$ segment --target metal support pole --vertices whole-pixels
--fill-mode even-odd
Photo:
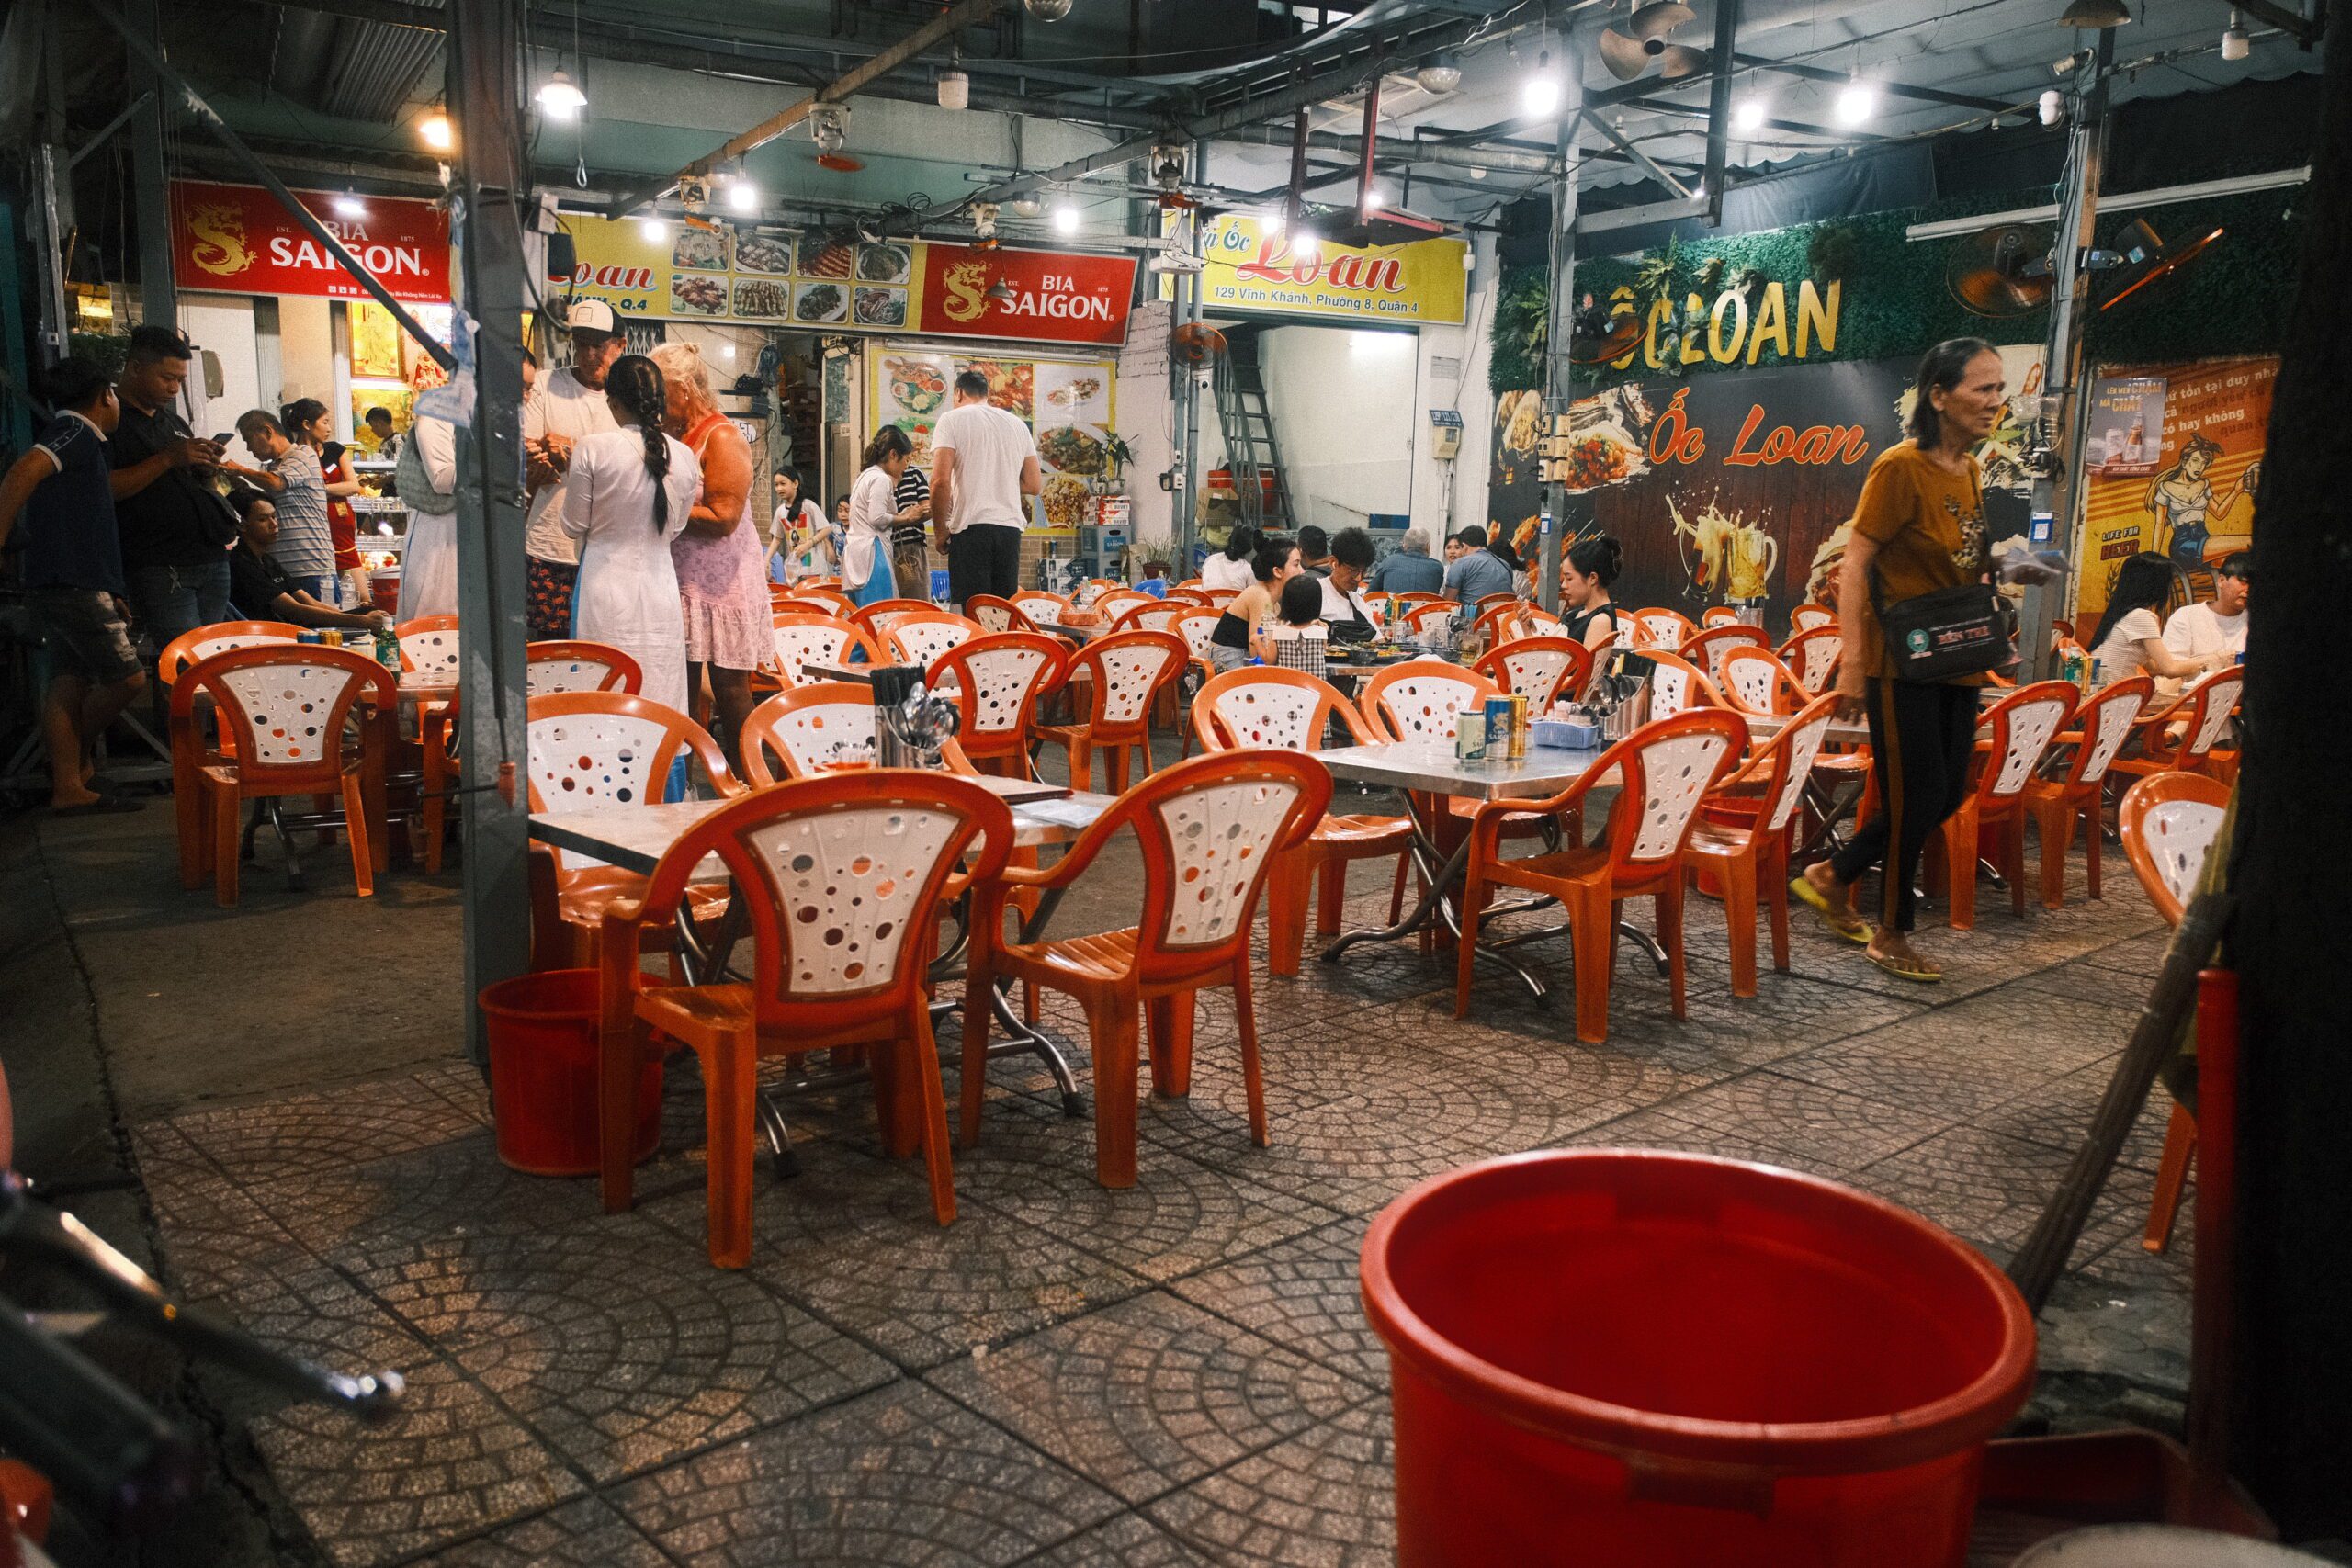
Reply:
[[[149,36],[138,33],[107,0],[85,0],[88,9],[121,35],[133,64],[150,71],[158,84],[191,113],[279,202],[282,208],[333,259],[392,315],[398,324],[447,371],[455,369],[454,357],[349,252],[338,238],[300,202],[266,162],[257,156],[200,95],[165,61]]]
[[[1718,0],[1715,19],[1715,40],[1712,59],[1716,66],[1710,88],[1705,162],[1703,179],[1707,222],[1713,226],[1721,223],[1726,185],[1733,73],[1730,64],[1734,55],[1740,9],[1739,0]]]
[[[138,101],[131,129],[132,168],[141,293],[141,313],[143,323],[177,327],[176,295],[164,140],[164,84],[134,51],[129,60],[130,86]],[[127,19],[151,38],[161,36],[158,0],[127,0]]]
[[[2113,61],[2114,28],[2098,30],[2092,76],[2078,103],[2070,136],[2067,172],[2053,243],[2055,250],[2049,333],[2043,356],[2044,387],[2040,409],[2042,444],[2055,459],[2036,482],[2032,510],[2052,518],[2052,546],[2071,554],[2075,547],[2083,402],[2081,391],[2083,327],[2087,314],[2089,278],[2081,263],[2095,241],[2098,198],[2109,122],[2109,74]],[[2051,632],[2059,607],[2074,586],[2071,573],[2058,583],[2028,587],[2021,604],[2019,644],[2024,678],[2046,679],[2052,668]]]
[[[1186,576],[1192,575],[1192,561],[1197,541],[1203,468],[1200,459],[1201,368],[1188,367],[1184,370],[1182,448],[1183,491],[1180,498],[1174,532]],[[1195,272],[1186,276],[1180,296],[1186,323],[1198,327],[1204,317],[1204,273]],[[1185,211],[1188,250],[1196,260],[1203,256],[1204,226],[1198,209]],[[1207,180],[1206,143],[1195,142],[1191,154],[1192,173],[1195,180]]]
[[[1581,105],[1565,107],[1556,128],[1558,167],[1553,178],[1549,244],[1550,298],[1548,303],[1545,361],[1545,404],[1547,415],[1565,415],[1574,397],[1568,355],[1576,300],[1574,283],[1577,187],[1575,141]],[[1544,484],[1544,515],[1549,521],[1539,535],[1536,594],[1544,610],[1556,614],[1560,606],[1560,563],[1566,527],[1565,486],[1555,479]],[[1581,98],[1582,90],[1577,72],[1567,72],[1572,92]]]
[[[525,972],[528,960],[527,792],[524,784],[526,669],[524,461],[521,445],[522,313],[530,302],[519,212],[530,205],[529,176],[515,156],[521,145],[521,0],[469,0],[452,8],[447,54],[447,101],[458,121],[461,147],[457,186],[464,200],[460,306],[474,321],[475,400],[472,427],[460,438],[458,511],[464,781],[462,802],[464,960],[469,1048],[477,1064],[488,1059],[481,1016],[471,1002],[482,987]]]
[[[72,323],[65,299],[64,275],[68,258],[63,254],[65,221],[62,213],[69,197],[61,186],[62,149],[45,141],[34,153],[39,246],[36,251],[40,314],[39,335],[44,359],[53,362],[66,355]]]

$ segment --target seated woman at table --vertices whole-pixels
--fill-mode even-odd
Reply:
[[[270,554],[278,528],[276,505],[271,499],[256,490],[240,489],[230,499],[240,518],[239,542],[229,557],[232,608],[243,618],[277,620],[306,627],[368,631],[390,627],[392,617],[384,612],[347,613],[322,603],[311,591],[299,585]]]
[[[701,490],[700,466],[690,448],[662,432],[667,397],[664,377],[652,359],[626,354],[606,373],[604,396],[618,427],[576,438],[559,503],[564,532],[580,541],[579,571],[573,599],[572,636],[617,647],[636,659],[643,675],[640,695],[684,714],[688,704],[684,611],[671,547],[673,532],[683,527]]]
[[[2142,674],[2177,680],[2193,678],[2232,663],[2235,654],[2223,649],[2197,657],[2176,652],[2165,641],[2160,615],[2175,583],[2171,558],[2156,552],[2141,552],[2122,561],[2090,646],[2101,686]]]
[[[1259,536],[1246,525],[1236,524],[1230,527],[1225,547],[1204,560],[1200,575],[1202,589],[1215,593],[1246,590],[1255,581],[1250,562],[1259,542]]]
[[[1595,535],[1579,538],[1568,546],[1562,558],[1561,582],[1566,635],[1595,652],[1614,646],[1619,639],[1619,627],[1610,588],[1623,570],[1623,548],[1611,536]]]
[[[1320,679],[1326,677],[1329,629],[1322,616],[1328,581],[1303,570],[1283,581],[1273,620],[1252,636],[1252,649],[1265,663],[1301,671]]]
[[[1255,653],[1262,658],[1261,645],[1255,646],[1259,632],[1272,620],[1282,587],[1300,572],[1298,547],[1291,542],[1269,536],[1262,537],[1252,558],[1253,582],[1230,601],[1212,633],[1211,660],[1219,673],[1244,666]],[[1319,606],[1320,579],[1314,580]]]

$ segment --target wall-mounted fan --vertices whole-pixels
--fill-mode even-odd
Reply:
[[[2110,310],[2130,301],[2134,307],[2162,297],[2186,269],[2225,235],[2220,225],[2167,243],[2145,220],[2134,220],[2115,241],[2118,254],[2114,267],[2098,281],[2098,310]]]
[[[1171,355],[1179,363],[1190,367],[1200,367],[1226,351],[1227,340],[1220,331],[1204,324],[1188,322],[1175,328],[1171,334]]]
[[[2000,320],[2030,313],[2047,305],[2052,290],[2052,230],[2046,225],[2011,224],[1984,228],[1954,243],[1947,258],[1946,283],[1953,299],[1973,313]]]
[[[1631,82],[1655,66],[1657,78],[1668,80],[1692,75],[1706,68],[1708,56],[1703,50],[1667,42],[1668,35],[1695,18],[1693,8],[1676,0],[1646,0],[1632,10],[1625,33],[1604,28],[1598,42],[1606,68],[1620,81]]]

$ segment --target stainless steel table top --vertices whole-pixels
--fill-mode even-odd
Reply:
[[[1451,745],[1412,741],[1332,748],[1315,753],[1337,777],[1403,789],[1486,800],[1541,798],[1560,793],[1584,775],[1601,753],[1600,750],[1572,750],[1531,747],[1518,759],[1462,761]]]

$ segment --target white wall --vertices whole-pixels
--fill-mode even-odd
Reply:
[[[1433,468],[1450,468],[1450,473],[1430,475],[1432,493],[1426,502],[1417,472],[1415,514],[1417,525],[1426,521],[1434,527],[1442,510],[1446,532],[1487,521],[1495,398],[1490,389],[1491,332],[1498,295],[1500,270],[1496,259],[1494,235],[1477,234],[1473,254],[1477,264],[1472,276],[1464,327],[1441,330],[1452,335],[1460,354],[1462,368],[1459,382],[1441,380],[1433,389],[1424,375],[1426,406],[1457,407],[1464,424],[1458,457],[1451,465],[1430,465]],[[1430,436],[1425,427],[1420,437],[1426,443]]]
[[[1172,305],[1154,299],[1135,309],[1115,370],[1115,429],[1127,442],[1135,457],[1126,469],[1126,489],[1131,500],[1132,539],[1138,561],[1145,552],[1165,550],[1172,546],[1176,498],[1159,487],[1159,477],[1174,464],[1174,405],[1167,367]],[[1214,429],[1214,408],[1204,406],[1204,423]]]
[[[200,436],[231,428],[238,415],[262,404],[254,306],[249,297],[192,294],[182,294],[178,310],[180,327],[199,350],[214,353],[221,366],[223,387],[219,399],[205,399],[201,374],[191,374],[189,423]]]
[[[1416,333],[1297,325],[1274,328],[1261,337],[1259,356],[1283,466],[1298,521],[1332,530],[1363,524],[1368,514],[1407,513],[1412,502],[1416,421],[1425,423],[1417,394],[1419,351]]]
[[[281,386],[274,389],[265,387],[265,405],[272,410],[301,398],[314,398],[331,405],[335,398],[337,359],[332,317],[334,301],[326,299],[283,296],[278,299],[278,332]]]

